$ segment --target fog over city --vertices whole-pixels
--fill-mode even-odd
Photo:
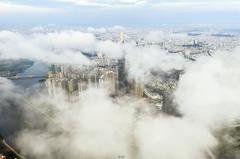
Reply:
[[[15,31],[0,31],[0,59],[29,59],[46,63],[66,64],[92,65],[92,61],[81,53],[97,51],[110,58],[125,58],[128,63],[128,74],[129,78],[133,76],[142,77],[148,81],[149,73],[153,70],[168,72],[175,69],[185,71],[180,76],[176,89],[173,94],[173,102],[179,115],[169,115],[160,112],[145,100],[129,94],[112,98],[108,89],[91,86],[77,97],[73,97],[75,102],[69,102],[68,97],[60,87],[54,97],[50,96],[43,90],[32,92],[27,90],[23,90],[4,77],[0,81],[1,118],[1,129],[4,130],[13,132],[11,141],[23,155],[29,158],[46,158],[50,159],[57,158],[115,158],[144,159],[148,158],[155,159],[163,158],[170,159],[202,159],[215,158],[218,153],[219,135],[223,129],[229,125],[233,125],[239,120],[240,108],[240,101],[238,97],[240,90],[238,83],[240,79],[240,72],[239,68],[240,62],[239,47],[230,51],[218,50],[210,56],[200,56],[194,62],[185,58],[180,54],[170,54],[165,50],[151,45],[140,48],[132,41],[122,44],[109,40],[98,40],[90,27],[91,32],[86,32],[71,30],[23,33]],[[187,40],[187,36],[183,34],[175,35],[171,33],[161,37],[163,33],[158,31],[157,39],[151,30],[143,37],[149,40],[161,40],[167,37],[183,40]],[[226,143],[230,141],[230,136],[225,134]],[[8,112],[15,112],[8,115]]]
[[[179,159],[240,159],[240,29],[240,2],[236,0],[61,0],[0,0],[0,159]]]

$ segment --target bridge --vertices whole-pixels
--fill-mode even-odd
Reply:
[[[47,75],[28,75],[24,76],[15,76],[7,77],[8,79],[13,80],[17,80],[30,79],[46,78],[47,78]]]
[[[2,147],[1,151],[3,151],[0,153],[4,153],[0,155],[0,158],[3,159],[1,158],[6,158],[7,156],[7,158],[22,159],[27,159],[20,154],[12,147],[2,138],[0,142],[0,146]]]
[[[143,94],[144,92],[144,96],[145,94],[148,98],[152,99],[157,100],[155,99],[160,99],[160,96],[158,95],[154,95],[150,93],[145,89],[144,90]]]

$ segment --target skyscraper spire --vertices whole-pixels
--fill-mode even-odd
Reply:
[[[122,31],[120,34],[120,42],[123,44],[125,41],[124,33]]]

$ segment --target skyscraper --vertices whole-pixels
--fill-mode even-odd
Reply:
[[[125,58],[121,58],[123,59],[119,59],[118,62],[118,70],[117,68],[118,73],[117,71],[118,77],[118,91],[123,92],[121,93],[126,93],[128,91],[127,88],[128,83],[127,81],[127,77],[125,65]]]

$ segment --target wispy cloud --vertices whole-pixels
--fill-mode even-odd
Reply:
[[[67,2],[72,3],[76,5],[83,6],[90,6],[103,7],[120,6],[136,6],[144,4],[147,4],[148,2],[148,0],[113,0],[115,1],[111,0],[56,0],[54,1]]]
[[[240,8],[240,2],[236,0],[184,0],[51,0],[54,1],[63,2],[67,3],[71,3],[75,5],[81,6],[85,6],[106,7],[133,7],[138,6],[151,7],[163,10],[176,10],[183,9],[181,10],[187,9],[187,11],[191,10],[239,10]]]
[[[19,4],[7,2],[0,2],[0,13],[52,13],[61,12],[61,10],[59,9],[53,8],[43,7],[28,5]]]
[[[162,2],[155,2],[154,4],[154,8],[155,8],[163,10],[172,10],[191,11],[195,11],[199,10],[203,11],[205,10],[210,11],[214,11],[235,10],[239,10],[240,8],[240,1],[230,0],[229,1],[223,0],[215,1],[217,0],[203,1],[196,1],[190,0],[192,1],[180,1]]]

